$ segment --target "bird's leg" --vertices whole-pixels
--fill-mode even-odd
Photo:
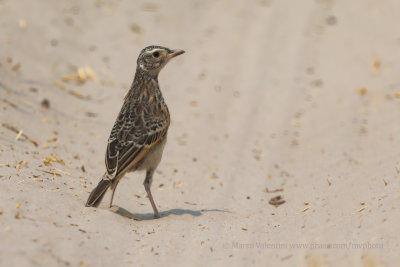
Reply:
[[[115,186],[113,183],[112,188],[112,193],[110,201],[109,208],[113,207],[112,206],[113,199],[115,191],[119,181],[115,181]]]
[[[151,193],[150,189],[152,182],[152,177],[154,172],[155,171],[151,169],[146,171],[146,177],[144,181],[144,186],[147,193],[147,195],[151,203],[154,213],[154,217],[156,218],[160,218],[160,216],[157,209]]]

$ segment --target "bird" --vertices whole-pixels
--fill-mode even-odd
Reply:
[[[137,60],[137,65],[135,75],[131,87],[124,98],[124,102],[113,126],[107,144],[105,159],[106,170],[100,181],[90,194],[86,203],[86,207],[98,207],[109,187],[112,191],[109,207],[111,208],[115,191],[119,182],[127,172],[142,171],[146,172],[143,184],[154,213],[154,218],[160,218],[160,216],[151,193],[150,189],[153,179],[153,175],[162,158],[163,150],[167,140],[167,134],[170,123],[170,114],[161,92],[158,81],[158,76],[161,70],[171,59],[186,52],[179,49],[173,50],[165,47],[152,45],[144,48],[140,53]]]

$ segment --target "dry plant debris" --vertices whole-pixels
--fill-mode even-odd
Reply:
[[[77,72],[76,74],[66,75],[61,77],[61,80],[65,82],[72,81],[77,81],[81,83],[83,83],[90,79],[94,81],[98,81],[97,76],[93,70],[90,67],[86,66],[84,67],[79,67],[77,68]]]
[[[274,190],[269,190],[267,187],[265,190],[266,193],[273,193],[282,192],[283,190],[283,188],[276,189]]]
[[[274,197],[269,200],[269,204],[274,206],[277,207],[285,203],[286,202],[283,198],[285,197],[283,195],[279,195]]]
[[[0,127],[1,126],[7,129],[12,131],[17,134],[16,138],[14,139],[18,140],[21,136],[23,137],[31,143],[36,147],[38,146],[38,143],[30,138],[24,133],[23,134],[23,130],[19,130],[16,126],[11,125],[7,123],[0,123]]]
[[[43,159],[43,163],[44,161],[45,165],[49,165],[52,162],[56,162],[63,166],[65,166],[65,162],[61,159],[59,158],[53,153],[50,157],[44,158]]]

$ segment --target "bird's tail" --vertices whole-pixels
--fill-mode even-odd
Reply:
[[[109,179],[105,179],[103,178],[99,183],[93,190],[89,196],[89,197],[86,203],[86,207],[98,207],[98,206],[103,198],[108,188],[112,185],[112,181]]]

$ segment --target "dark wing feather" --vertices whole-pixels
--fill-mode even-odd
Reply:
[[[143,158],[152,147],[160,141],[162,137],[166,134],[170,123],[168,111],[165,107],[166,112],[161,112],[164,110],[158,106],[146,107],[137,103],[129,103],[125,102],[115,123],[111,132],[108,143],[106,155],[106,166],[108,174],[115,177],[124,173]]]

